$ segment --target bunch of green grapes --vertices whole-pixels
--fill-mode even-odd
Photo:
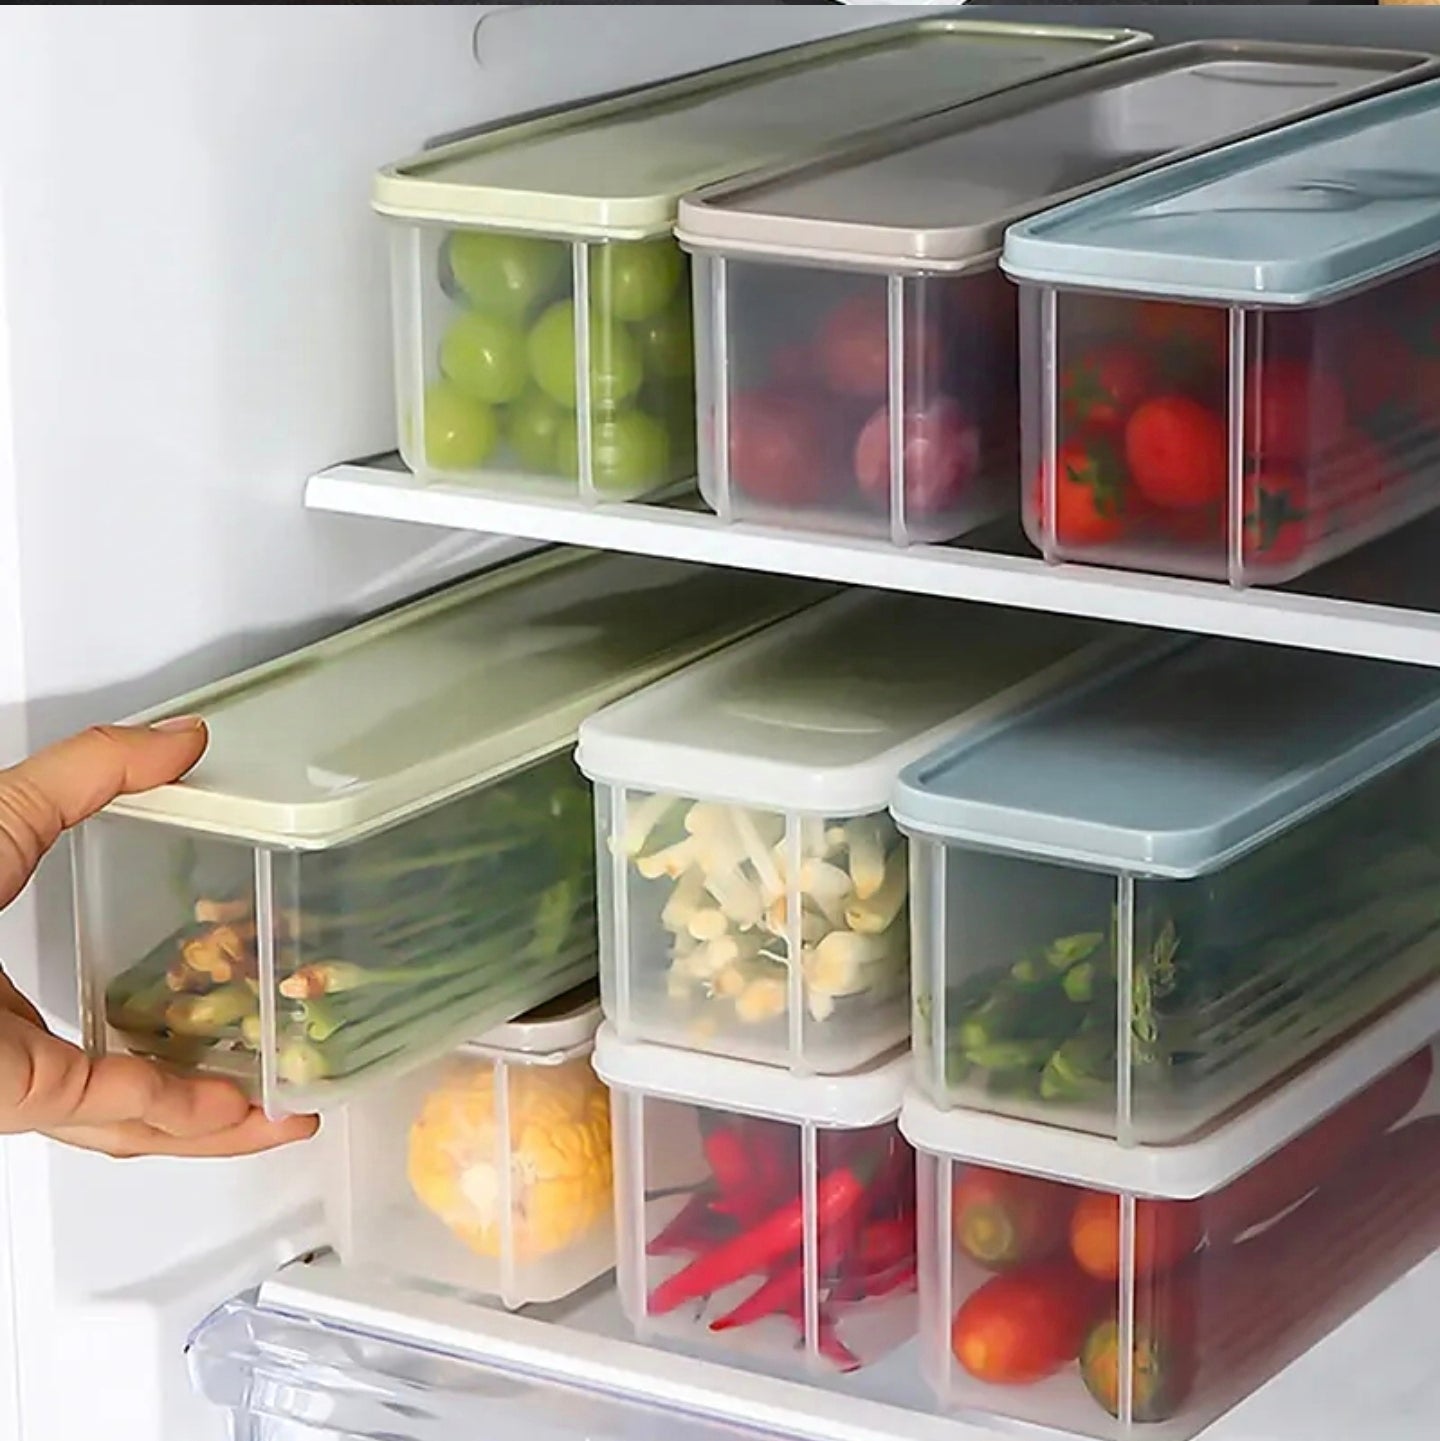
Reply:
[[[426,390],[424,440],[427,463],[439,470],[470,471],[496,459],[537,475],[579,478],[575,317],[569,282],[571,249],[566,242],[480,231],[455,231],[441,248],[441,285],[461,303],[438,345],[439,376]],[[621,495],[647,490],[687,471],[694,463],[693,339],[685,258],[669,237],[656,240],[597,244],[589,249],[590,335],[589,387],[591,411],[592,472],[597,489]]]

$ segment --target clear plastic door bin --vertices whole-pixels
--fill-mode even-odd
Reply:
[[[956,606],[947,600],[878,593],[842,595],[592,717],[582,727],[576,760],[596,785],[601,927],[601,982],[607,1017],[624,1040],[649,1040],[817,1073],[847,1072],[908,1038],[909,884],[906,844],[886,814],[891,788],[902,767],[938,744],[1075,678],[1124,661],[1142,644],[1139,633],[1029,613]]]
[[[374,186],[374,208],[393,220],[392,274],[399,443],[403,457],[419,478],[511,492],[536,492],[594,503],[642,496],[695,477],[695,416],[689,264],[671,236],[678,196],[690,189],[790,155],[807,156],[847,136],[1149,43],[1139,32],[996,24],[935,15],[805,45],[617,96],[523,118],[444,145],[381,171]]]
[[[903,1053],[844,1078],[793,1078],[748,1063],[617,1041],[606,1027],[601,1032],[594,1063],[613,1093],[616,1170],[617,1277],[623,1309],[641,1341],[664,1341],[698,1353],[737,1352],[802,1371],[848,1372],[872,1363],[910,1338],[915,1330],[914,1157],[896,1126],[909,1061]]]
[[[676,234],[695,257],[701,492],[722,518],[873,536],[897,543],[947,540],[1013,510],[1021,424],[1016,293],[997,265],[1006,225],[1051,205],[1176,159],[1435,70],[1432,56],[1356,49],[1206,41],[1125,57],[884,131],[849,149],[730,181],[681,200]]]
[[[237,1080],[258,1093],[272,1113],[325,1107],[382,1072],[420,1062],[595,975],[593,801],[571,753],[578,722],[590,711],[826,593],[823,589],[654,561],[563,551],[513,564],[190,696],[143,719],[195,711],[207,719],[211,742],[202,763],[181,783],[119,801],[76,835],[78,940],[85,1035],[92,1055],[124,1050]]]
[[[1440,494],[1440,86],[1430,83],[1354,106],[1036,217],[1007,232],[1004,266],[1023,287],[1023,502],[1026,530],[1047,560],[1092,562],[1249,585],[1286,582],[1428,511]]]
[[[1150,1146],[1188,1137],[1396,1001],[1440,977],[1440,855],[1432,839],[1440,792],[1440,674],[1424,668],[1206,640],[1038,709],[1011,727],[926,758],[901,777],[892,811],[911,839],[915,917],[915,1037],[919,1083],[936,1105],[994,1111]]]

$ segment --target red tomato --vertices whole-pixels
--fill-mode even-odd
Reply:
[[[1275,470],[1260,470],[1247,475],[1244,482],[1245,504],[1243,552],[1246,562],[1277,566],[1289,564],[1302,556],[1311,537],[1310,503],[1308,487],[1304,478],[1294,472]]]
[[[824,495],[826,470],[826,433],[815,400],[788,392],[756,391],[733,396],[730,406],[730,473],[734,485],[755,499],[774,504],[802,506],[817,503]]]
[[[919,514],[932,514],[951,508],[961,501],[979,473],[980,432],[955,400],[941,395],[925,408],[904,413],[902,460],[907,508]],[[854,469],[861,493],[876,504],[888,504],[891,478],[888,406],[883,406],[872,415],[861,430],[854,449]]]
[[[1126,530],[1131,504],[1125,470],[1113,442],[1102,434],[1065,443],[1056,456],[1054,543],[1070,546],[1103,544],[1120,538]],[[1042,529],[1046,524],[1043,475],[1036,478],[1032,494],[1033,513]]]
[[[1118,429],[1150,390],[1153,368],[1144,353],[1132,347],[1116,343],[1081,356],[1066,367],[1061,379],[1061,397],[1064,416],[1069,424],[1080,429]]]
[[[1264,363],[1247,377],[1245,407],[1245,442],[1247,453],[1268,465],[1297,461],[1326,451],[1338,443],[1347,429],[1345,389],[1334,375],[1305,360],[1277,359]]]
[[[869,292],[852,296],[834,308],[822,324],[815,347],[820,374],[827,386],[841,395],[879,399],[887,395],[889,368],[888,308],[885,294]],[[936,375],[942,360],[942,346],[938,328],[933,324],[907,325],[905,372],[913,383],[918,377]]]
[[[1096,1286],[1065,1262],[1049,1262],[992,1277],[968,1297],[954,1317],[951,1333],[952,1352],[965,1370],[981,1381],[1003,1385],[1021,1385],[1038,1383],[1077,1359],[1088,1330],[1103,1312],[1106,1301],[1105,1289]]]
[[[1410,397],[1410,374],[1412,362],[1402,339],[1394,329],[1380,319],[1355,316],[1337,334],[1336,356],[1347,399],[1346,409],[1354,423],[1389,425],[1400,423]]]
[[[1229,351],[1229,319],[1227,310],[1214,307],[1158,300],[1148,300],[1137,303],[1135,319],[1137,333],[1148,343],[1163,352],[1170,364],[1184,370],[1199,368],[1210,369],[1227,367]]]
[[[1182,395],[1162,395],[1143,402],[1130,417],[1125,430],[1125,454],[1133,481],[1142,494],[1155,505],[1169,509],[1198,508],[1223,502],[1228,478],[1227,427],[1222,417],[1196,400]]]
[[[1203,1240],[1203,1216],[1196,1202],[1140,1198],[1135,1203],[1134,1267],[1137,1277],[1166,1272],[1191,1255]],[[1121,1199],[1117,1194],[1091,1191],[1083,1194],[1076,1205],[1070,1221],[1070,1240],[1073,1257],[1085,1274],[1101,1281],[1114,1281],[1121,1273]]]
[[[1049,1257],[1066,1245],[1070,1215],[1078,1193],[1069,1186],[1016,1172],[969,1165],[955,1181],[952,1193],[953,1228],[956,1242],[967,1255],[987,1269],[1001,1271]]]
[[[1320,460],[1312,472],[1312,537],[1360,527],[1369,523],[1386,506],[1388,487],[1398,477],[1395,462],[1366,432],[1352,428],[1341,444]]]

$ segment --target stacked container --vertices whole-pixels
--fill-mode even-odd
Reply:
[[[592,503],[645,495],[694,478],[695,458],[692,322],[687,263],[671,235],[677,201],[683,192],[756,167],[825,150],[843,138],[1145,45],[1138,32],[999,25],[940,15],[815,43],[610,98],[529,118],[441,147],[380,172],[375,188],[375,209],[394,219],[393,280],[400,452],[417,476],[507,492],[533,492]]]
[[[695,569],[670,562],[559,551],[508,566],[186,698],[141,720],[197,711],[210,725],[209,751],[184,782],[118,801],[76,835],[78,936],[86,1042],[93,1056],[125,1051],[237,1080],[259,1093],[271,1114],[327,1107],[383,1074],[417,1064],[595,975],[594,873],[590,793],[570,754],[578,724],[590,711],[826,594],[823,586]]]
[[[500,1300],[508,1308],[570,1295],[614,1265],[613,1198],[609,1099],[590,1062],[601,1009],[592,982],[458,1047],[452,1054],[355,1099],[334,1118],[327,1209],[338,1256],[348,1264]]]
[[[1012,510],[1019,451],[1019,369],[1015,297],[997,265],[1006,226],[1043,208],[1177,159],[1433,71],[1434,57],[1357,49],[1199,43],[1133,55],[885,131],[848,150],[719,185],[681,201],[677,235],[695,259],[701,491],[722,518],[879,537],[899,544],[952,538]]]
[[[1024,287],[1024,522],[1048,560],[1081,560],[1248,584],[1284,582],[1432,508],[1440,491],[1440,85],[1427,84],[1348,109],[1115,188],[1018,225],[1006,235],[1004,269]]]
[[[1130,662],[1142,647],[1137,633],[1028,613],[959,607],[940,599],[859,592],[839,597],[591,717],[581,728],[577,762],[597,786],[602,995],[607,1016],[620,1039],[653,1041],[813,1073],[838,1074],[864,1064],[908,1037],[909,881],[906,846],[885,811],[901,767],[941,743],[1082,676]]]

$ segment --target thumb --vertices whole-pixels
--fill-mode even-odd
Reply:
[[[207,731],[200,717],[166,719],[149,728],[97,726],[44,750],[17,765],[0,771],[0,906],[9,904],[24,886],[41,858],[54,844],[63,831],[80,823],[117,798],[178,780],[198,762],[207,744]]]

